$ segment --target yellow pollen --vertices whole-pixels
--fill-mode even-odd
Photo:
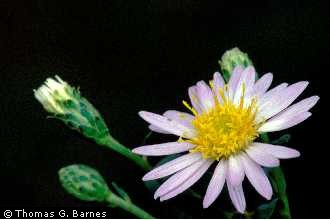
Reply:
[[[217,101],[216,102],[214,107],[206,112],[197,114],[196,110],[184,102],[185,106],[196,116],[192,123],[196,130],[196,136],[192,139],[186,141],[196,145],[190,152],[198,152],[202,153],[203,157],[218,160],[222,158],[227,158],[232,155],[240,152],[246,149],[253,140],[258,137],[258,129],[262,124],[257,124],[255,119],[257,108],[256,100],[253,98],[249,105],[244,106],[244,102],[245,86],[243,85],[243,90],[242,95],[238,104],[235,104],[226,97],[227,91],[227,85],[224,89],[220,89],[219,94],[222,99],[221,103]]]

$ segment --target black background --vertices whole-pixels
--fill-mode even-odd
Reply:
[[[138,117],[137,112],[142,109],[160,113],[168,109],[185,110],[180,101],[187,98],[187,88],[200,79],[208,80],[219,67],[217,62],[224,51],[236,46],[249,53],[259,73],[274,72],[274,85],[284,81],[291,83],[301,80],[307,80],[311,83],[301,97],[317,94],[322,98],[312,111],[313,116],[302,124],[288,131],[294,136],[288,145],[302,152],[301,158],[281,162],[287,178],[288,191],[293,217],[328,217],[327,202],[322,201],[328,197],[328,149],[327,136],[322,133],[325,120],[321,113],[321,107],[327,101],[326,94],[321,88],[326,85],[323,77],[329,74],[329,30],[327,5],[317,1],[263,1],[257,4],[222,1],[217,2],[184,0],[176,1],[119,1],[0,1],[0,42],[1,146],[0,161],[1,189],[0,198],[1,206],[62,207],[104,206],[97,204],[81,202],[66,194],[58,183],[57,172],[61,167],[75,163],[84,163],[98,169],[108,182],[115,181],[128,191],[135,202],[158,217],[176,217],[174,209],[179,208],[189,213],[190,217],[210,218],[219,217],[216,208],[227,206],[232,209],[227,200],[228,195],[224,192],[212,207],[204,211],[199,201],[184,194],[167,202],[154,201],[140,179],[143,173],[138,167],[107,149],[96,145],[79,134],[66,128],[60,121],[45,118],[47,115],[38,102],[34,99],[32,89],[37,88],[47,77],[58,74],[72,85],[80,86],[82,94],[92,102],[103,115],[111,130],[111,134],[124,144],[133,148],[139,145],[148,131],[146,123]],[[247,195],[248,209],[261,200],[246,182],[245,189],[252,192]],[[155,143],[173,138],[154,134],[148,142]],[[113,209],[110,217],[132,217],[119,210]],[[204,183],[196,184],[204,193],[208,179],[204,178]],[[285,132],[271,134],[274,139]],[[152,158],[152,163],[156,162],[159,158]]]

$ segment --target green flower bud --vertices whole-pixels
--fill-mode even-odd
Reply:
[[[219,63],[220,66],[224,77],[226,81],[228,81],[232,72],[235,67],[240,65],[241,66],[246,67],[250,65],[253,65],[252,61],[249,58],[247,53],[243,53],[239,48],[235,47],[235,48],[228,50],[223,54]]]
[[[101,175],[94,169],[88,166],[80,164],[74,164],[60,169],[58,173],[60,181],[62,185],[68,193],[84,201],[97,201],[102,202],[108,197],[111,192],[109,189],[107,184]]]
[[[57,118],[65,122],[70,128],[75,129],[79,131],[89,138],[96,140],[96,141],[105,137],[109,134],[108,129],[103,119],[100,114],[90,102],[86,98],[82,97],[78,89],[72,87],[58,76],[55,76],[55,79],[51,78],[47,79],[44,84],[34,91],[35,98],[42,104],[45,110],[53,115]]]

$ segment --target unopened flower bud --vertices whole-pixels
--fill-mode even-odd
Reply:
[[[227,79],[229,79],[232,72],[236,66],[239,66],[246,67],[250,65],[253,65],[252,61],[249,58],[247,53],[242,52],[239,48],[235,47],[235,48],[228,50],[223,54],[220,61],[219,62],[223,75],[227,81]]]
[[[104,201],[108,197],[111,192],[109,189],[107,184],[101,175],[94,169],[88,166],[80,164],[74,164],[60,169],[58,173],[60,181],[62,185],[68,193],[84,201],[100,201],[98,202]]]
[[[70,127],[79,131],[89,138],[92,138],[97,141],[108,135],[108,129],[103,119],[99,113],[95,108],[88,100],[81,96],[79,90],[71,86],[60,78],[59,76],[55,76],[55,78],[48,78],[43,85],[34,91],[35,98],[42,104],[46,111],[50,113],[59,119],[63,121]]]

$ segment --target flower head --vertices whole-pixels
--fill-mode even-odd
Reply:
[[[55,117],[65,122],[68,126],[81,132],[87,137],[92,138],[96,141],[98,141],[109,134],[108,129],[103,119],[97,110],[88,100],[81,96],[79,90],[71,86],[60,78],[59,76],[55,76],[55,78],[50,78],[46,79],[45,83],[38,88],[38,89],[34,91],[35,98],[41,103],[46,111],[50,113]]]
[[[44,84],[34,91],[35,98],[42,104],[46,111],[56,115],[57,114],[64,114],[65,110],[63,104],[62,106],[62,102],[69,100],[73,97],[72,91],[73,89],[65,82],[58,76],[55,76],[55,79],[51,78],[47,78]]]
[[[150,124],[149,129],[161,133],[179,135],[179,141],[160,144],[143,146],[134,149],[133,152],[143,155],[158,156],[186,152],[186,154],[175,159],[152,170],[143,177],[145,181],[171,176],[155,191],[155,198],[159,197],[161,201],[169,199],[183,192],[199,180],[212,164],[216,163],[216,167],[206,192],[203,203],[204,208],[209,207],[216,199],[221,192],[224,185],[226,183],[230,197],[236,209],[240,212],[244,212],[246,205],[242,184],[245,175],[260,195],[267,199],[271,198],[273,193],[271,185],[262,167],[274,167],[279,166],[279,159],[285,159],[297,157],[301,154],[293,149],[282,146],[261,143],[256,140],[260,133],[278,131],[297,125],[306,119],[312,114],[308,111],[318,102],[319,96],[313,96],[291,105],[307,86],[308,82],[303,81],[290,85],[283,83],[269,90],[273,77],[271,73],[263,75],[259,80],[255,81],[256,77],[255,69],[251,66],[244,68],[238,65],[233,71],[227,85],[219,73],[215,73],[209,87],[203,80],[188,89],[191,105],[186,102],[184,104],[192,114],[171,110],[167,111],[162,115],[142,111],[138,114]]]

